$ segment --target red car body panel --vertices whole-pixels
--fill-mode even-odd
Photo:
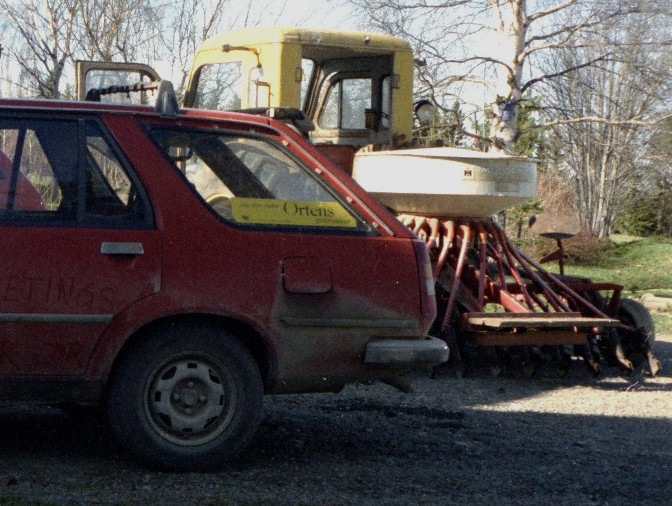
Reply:
[[[94,104],[0,100],[0,110],[44,110],[100,118],[137,176],[152,207],[154,228],[111,228],[24,227],[0,225],[4,252],[24,252],[4,264],[0,290],[4,319],[0,324],[0,377],[58,377],[105,383],[126,343],[157,322],[178,318],[212,318],[245,330],[238,337],[252,348],[263,351],[266,363],[264,381],[268,392],[332,390],[347,382],[381,375],[381,368],[364,363],[366,344],[381,338],[423,339],[435,316],[435,306],[422,303],[428,294],[413,244],[414,235],[346,175],[294,131],[272,120],[239,114],[187,111],[177,119],[162,118],[146,108],[100,106]],[[376,229],[378,234],[311,233],[304,230],[265,229],[229,224],[207,208],[147,134],[147,126],[177,124],[188,127],[255,134],[272,138],[308,165]],[[140,255],[101,255],[104,243],[141,243],[144,253]],[[12,320],[11,315],[71,315],[63,321]]]

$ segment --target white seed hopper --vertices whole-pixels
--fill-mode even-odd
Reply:
[[[454,217],[486,217],[535,197],[536,193],[536,161],[532,159],[452,148],[423,148],[404,150],[358,153],[354,158],[353,177],[359,184],[382,203],[396,212],[431,216]]]

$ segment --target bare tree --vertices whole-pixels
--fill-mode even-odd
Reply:
[[[229,0],[187,0],[173,2],[165,22],[173,29],[163,32],[161,39],[161,45],[164,50],[163,54],[170,68],[174,78],[177,92],[182,94],[186,85],[191,60],[198,46],[204,39],[213,35],[218,31],[228,7]]]
[[[647,146],[647,159],[658,175],[658,179],[653,189],[653,205],[655,212],[655,233],[668,237],[672,237],[672,118],[667,118],[656,126]]]
[[[62,94],[61,81],[65,73],[72,75],[72,65],[75,58],[109,61],[140,61],[151,65],[159,61],[166,62],[177,79],[178,90],[183,91],[193,55],[202,40],[219,32],[258,24],[263,20],[271,23],[284,12],[286,1],[260,0],[237,2],[230,0],[167,0],[162,3],[149,0],[9,0],[0,0],[0,23],[6,26],[7,51],[12,62],[20,66],[20,71],[13,76],[15,83],[25,83],[24,95],[59,98]]]
[[[78,51],[82,58],[103,61],[131,61],[153,59],[156,54],[155,38],[161,33],[159,8],[155,7],[150,0],[78,0],[78,20],[76,33]]]
[[[0,10],[13,27],[11,43],[6,47],[11,58],[19,65],[21,72],[26,78],[23,82],[26,86],[28,95],[46,98],[61,98],[61,82],[67,62],[72,53],[73,31],[76,22],[77,0],[28,0],[24,1],[0,0]]]
[[[257,25],[264,19],[271,23],[284,12],[286,1],[260,0],[252,0],[234,5],[231,0],[174,0],[166,10],[167,14],[163,24],[171,29],[161,32],[162,58],[167,62],[173,76],[178,94],[182,94],[185,88],[193,56],[201,42],[205,39],[219,33],[234,29]]]
[[[554,137],[551,142],[561,158],[556,158],[565,176],[573,181],[577,195],[577,208],[584,224],[596,236],[608,235],[616,216],[635,194],[657,176],[643,162],[642,155],[649,127],[669,115],[669,54],[670,4],[648,0],[450,0],[343,0],[368,14],[368,25],[411,41],[424,64],[417,72],[421,93],[429,93],[445,111],[458,97],[475,118],[470,124],[482,125],[483,114],[491,118],[488,133],[490,149],[516,152],[522,134],[545,127],[554,129],[545,133]],[[527,98],[535,98],[536,122],[526,125],[518,124],[521,105]],[[480,142],[485,135],[476,132]]]
[[[651,124],[665,112],[664,105],[670,94],[670,76],[666,55],[652,49],[651,42],[657,34],[657,21],[639,17],[614,23],[594,31],[590,37],[590,44],[581,37],[571,50],[566,50],[549,64],[548,70],[551,75],[560,69],[576,67],[577,63],[594,59],[600,50],[599,42],[612,46],[618,43],[619,49],[612,57],[597,64],[580,68],[547,86],[547,107],[552,110],[555,135],[560,139],[563,147],[560,168],[574,183],[577,196],[577,208],[582,222],[594,236],[608,236],[619,212],[641,193],[647,191],[659,178],[658,169],[646,161],[645,145],[651,133]]]
[[[562,78],[579,69],[597,64],[610,58],[614,47],[601,41],[598,51],[551,73],[542,72],[535,63],[539,60],[577,46],[578,35],[591,33],[595,28],[621,18],[663,8],[649,5],[647,0],[638,0],[624,3],[618,0],[452,0],[445,1],[416,0],[344,0],[360,12],[367,12],[367,25],[410,40],[426,65],[419,68],[420,91],[429,93],[440,107],[450,107],[455,97],[473,101],[471,111],[483,110],[476,97],[485,93],[488,113],[492,115],[490,129],[490,139],[493,149],[513,152],[518,134],[518,115],[521,99],[549,81]],[[593,44],[587,35],[580,44],[587,47]],[[473,92],[477,84],[479,92]]]

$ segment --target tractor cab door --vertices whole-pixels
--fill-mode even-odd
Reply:
[[[391,144],[391,104],[392,90],[399,77],[393,74],[393,62],[391,54],[367,57],[327,60],[320,62],[317,78],[319,84],[312,92],[306,111],[316,125],[316,129],[311,135],[311,140],[316,144],[343,144],[361,147],[368,144]]]
[[[156,99],[155,84],[162,79],[156,70],[147,65],[139,63],[98,62],[93,61],[77,60],[75,64],[76,68],[76,79],[77,101],[90,100],[111,103],[142,105],[153,105]],[[126,88],[139,93],[119,93],[120,88]]]
[[[337,58],[315,61],[315,67],[305,102],[305,112],[315,125],[315,130],[309,134],[311,142],[326,155],[347,172],[351,172],[355,153],[365,145],[393,146],[392,111],[392,95],[400,77],[394,73],[393,54],[382,54],[355,57]],[[307,48],[304,54],[311,55]]]

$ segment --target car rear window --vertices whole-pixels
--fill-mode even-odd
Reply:
[[[372,228],[339,196],[322,181],[306,166],[275,142],[263,137],[181,128],[152,126],[150,130],[150,135],[209,207],[225,220],[241,225],[283,227],[369,232]]]

